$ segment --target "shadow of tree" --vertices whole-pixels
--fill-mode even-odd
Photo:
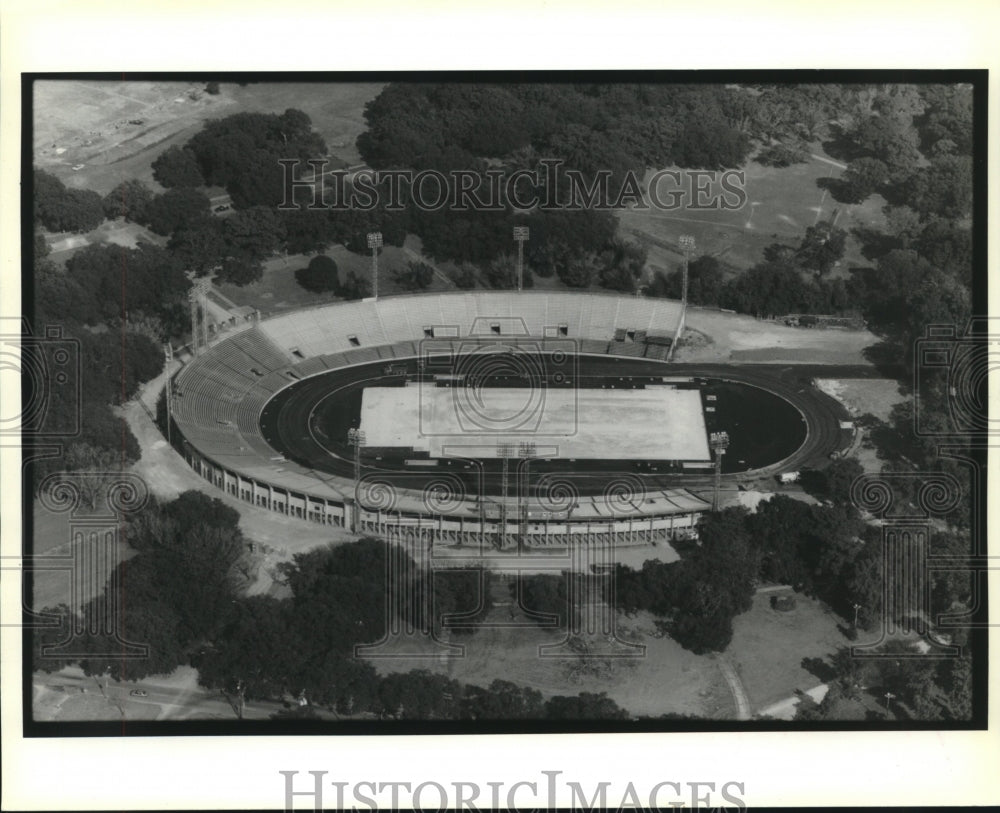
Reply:
[[[804,657],[800,663],[801,667],[812,674],[825,684],[837,677],[837,673],[831,664],[827,663],[823,658],[815,657]]]
[[[863,349],[863,355],[886,378],[908,380],[908,368],[901,361],[902,356],[901,349],[898,343],[886,339]]]

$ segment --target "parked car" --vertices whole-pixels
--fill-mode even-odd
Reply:
[[[130,695],[136,697],[147,697],[148,693],[144,690],[138,689],[130,691]]]
[[[227,205],[221,205],[216,207],[214,211],[217,212],[227,211],[230,207]]]

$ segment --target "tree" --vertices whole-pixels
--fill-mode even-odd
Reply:
[[[317,293],[337,291],[340,286],[338,266],[333,259],[325,255],[320,255],[311,259],[307,267],[296,270],[295,275],[296,282],[307,291]]]
[[[196,156],[192,150],[176,145],[169,148],[158,156],[152,163],[153,177],[166,189],[205,186],[205,180],[200,170]]]
[[[280,249],[286,236],[285,223],[279,212],[265,206],[254,206],[238,212],[225,220],[223,231],[231,254],[248,256],[258,259],[265,259]]]
[[[212,95],[218,95],[220,92],[220,87],[218,82],[213,81],[207,83],[205,89],[205,93]]]
[[[310,118],[299,110],[289,109],[282,114],[240,113],[208,122],[183,147],[193,154],[206,183],[226,187],[238,209],[256,206],[275,207],[284,199],[284,173],[279,159],[307,160],[327,155],[327,148],[321,137],[313,131]]]
[[[565,255],[555,263],[556,273],[560,280],[570,288],[588,288],[600,271],[598,257],[591,252],[583,256],[575,256]]]
[[[219,282],[232,284],[241,287],[258,282],[263,278],[263,266],[261,262],[248,256],[227,257],[223,262],[217,274],[217,278]]]
[[[472,289],[476,287],[478,281],[478,277],[474,268],[468,264],[462,264],[458,271],[452,278],[455,284],[459,289],[466,290]]]
[[[472,685],[466,686],[462,696],[461,715],[465,719],[484,720],[536,719],[544,716],[544,706],[541,692],[531,688],[519,686],[509,681],[496,678],[487,689]]]
[[[935,216],[956,220],[966,219],[971,214],[973,185],[972,176],[972,159],[967,156],[943,155],[932,160],[930,168],[915,170],[902,185],[906,202],[926,219]]]
[[[780,143],[768,145],[757,154],[756,159],[761,165],[783,168],[796,164],[805,163],[809,158],[809,151],[807,145],[799,141],[794,141],[790,143]]]
[[[423,719],[456,717],[457,705],[454,698],[460,694],[462,688],[458,682],[441,675],[433,674],[426,670],[413,670],[405,674],[393,673],[386,676],[380,681],[378,688],[378,698],[383,709],[397,719]]]
[[[837,505],[851,505],[851,492],[854,481],[864,473],[863,468],[856,458],[848,457],[834,461],[821,472],[821,491]]]
[[[302,659],[309,650],[306,642],[302,640],[294,620],[294,609],[291,602],[278,600],[270,596],[250,596],[238,600],[227,615],[220,631],[211,645],[198,654],[194,661],[201,684],[235,694],[241,692],[248,698],[278,698],[298,681]]]
[[[192,188],[175,188],[153,198],[148,204],[146,210],[150,229],[160,235],[168,235],[180,228],[207,217],[210,209],[210,201],[204,193]]]
[[[628,712],[621,708],[603,692],[598,694],[585,692],[575,696],[554,696],[545,703],[545,718],[553,720],[569,720],[582,721],[612,719],[628,719]]]
[[[718,303],[724,280],[721,263],[715,258],[708,255],[703,255],[689,262],[688,275],[688,298],[690,303],[697,305],[714,305]],[[683,271],[679,269],[670,273],[665,279],[665,287],[663,295],[669,298],[680,299],[683,291]]]
[[[434,268],[427,263],[412,261],[403,269],[397,270],[394,274],[394,278],[398,284],[406,290],[411,291],[426,289],[434,279]]]
[[[112,190],[103,200],[103,208],[105,216],[109,219],[123,218],[127,221],[143,224],[147,222],[147,209],[153,198],[153,193],[147,186],[140,181],[133,179],[121,183]]]
[[[641,245],[614,238],[601,253],[600,257],[604,266],[600,273],[600,282],[603,287],[628,293],[634,292],[638,281],[642,276],[647,258],[647,249]]]
[[[66,263],[67,284],[84,293],[80,300],[84,304],[91,302],[98,318],[88,324],[103,320],[111,322],[141,313],[159,317],[168,328],[178,325],[174,305],[185,303],[189,284],[181,266],[169,252],[158,246],[142,243],[133,249],[115,245],[89,245],[75,253]],[[70,319],[86,319],[74,306],[72,300],[59,304],[68,309],[59,316]]]
[[[816,284],[804,281],[800,271],[786,261],[765,261],[752,267],[742,274],[729,280],[722,288],[719,295],[719,305],[745,313],[766,317],[791,313],[822,312],[828,304]]]
[[[505,253],[496,257],[487,264],[484,269],[484,275],[491,288],[502,290],[508,290],[516,287],[516,261],[512,254]]]
[[[846,232],[833,226],[831,222],[822,222],[807,228],[806,233],[795,255],[797,260],[804,268],[813,270],[820,274],[828,273],[835,263],[843,257],[846,241]]]
[[[859,121],[849,135],[857,151],[857,157],[867,156],[881,160],[888,169],[890,180],[896,181],[906,177],[919,162],[920,156],[917,146],[917,137],[911,123],[893,116],[871,115]]]
[[[231,252],[224,236],[222,222],[216,218],[204,217],[180,225],[173,233],[167,245],[169,251],[174,255],[184,268],[193,271],[199,276],[203,276],[217,266],[221,265],[223,261]]]
[[[297,208],[283,211],[286,240],[286,248],[289,253],[308,253],[323,252],[336,239],[336,229],[329,212],[304,208]]]
[[[57,178],[49,173],[34,169],[34,209],[36,218],[47,230],[55,232],[67,231],[79,233],[85,233],[93,230],[104,221],[104,211],[102,198],[95,192],[89,190],[69,189]]]
[[[542,575],[524,576],[509,585],[513,599],[518,600],[517,591],[520,584],[520,596],[524,609],[529,612],[537,623],[544,624],[549,620],[546,616],[556,616],[557,626],[564,627],[568,624],[568,595],[566,582],[567,574],[557,575]]]
[[[339,295],[345,299],[352,300],[362,299],[370,296],[372,291],[370,282],[366,278],[359,276],[355,271],[349,271],[339,291]]]

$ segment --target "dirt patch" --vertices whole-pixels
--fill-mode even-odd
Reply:
[[[206,120],[243,112],[283,113],[288,108],[300,109],[311,117],[315,129],[324,137],[331,155],[353,165],[360,161],[354,141],[364,129],[363,106],[380,92],[383,83],[252,83],[245,86],[222,82],[218,94],[205,93],[205,82],[169,82],[78,80],[39,80],[34,83],[34,164],[57,175],[70,187],[92,189],[104,195],[122,180],[137,178],[156,187],[151,168],[152,161],[170,146],[183,144],[198,131]]]
[[[817,388],[842,403],[854,418],[869,413],[883,421],[888,420],[892,409],[895,405],[906,400],[908,396],[901,391],[899,382],[891,379],[815,379]]]
[[[877,337],[865,330],[801,328],[708,308],[688,308],[685,334],[674,358],[679,362],[808,363],[826,363],[870,365],[863,353],[864,349],[877,341]]]

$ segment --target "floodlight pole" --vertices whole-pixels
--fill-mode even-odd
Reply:
[[[529,239],[529,227],[517,226],[513,228],[513,238],[517,243],[518,247],[517,270],[517,291],[523,291],[523,252],[524,242]]]
[[[497,455],[501,458],[502,464],[501,499],[501,549],[506,538],[507,528],[507,505],[508,491],[509,457],[513,448],[509,443],[502,442],[497,444]]]
[[[720,498],[719,496],[721,481],[721,468],[722,458],[729,444],[729,437],[727,432],[722,431],[710,433],[710,445],[715,454],[715,464],[714,479],[713,500],[712,511],[719,511]]]
[[[525,543],[527,534],[528,508],[530,497],[530,462],[536,456],[537,448],[535,442],[521,442],[519,448],[519,455],[524,460],[523,471],[524,495],[522,500],[520,485],[518,489],[520,532],[521,546]]]
[[[377,300],[378,296],[378,251],[383,245],[383,237],[381,232],[372,232],[367,234],[367,245],[372,251],[373,298]]]
[[[348,430],[348,443],[354,447],[354,479],[356,483],[360,480],[361,463],[360,465],[361,448],[366,444],[366,437],[364,432],[359,429],[352,428]]]

